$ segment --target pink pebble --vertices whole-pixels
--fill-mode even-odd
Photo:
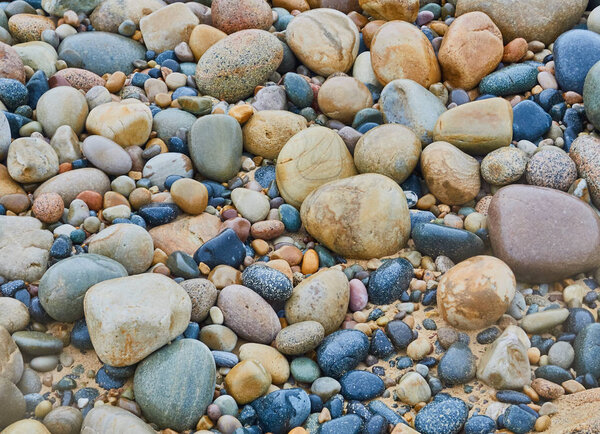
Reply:
[[[349,283],[350,300],[349,305],[350,310],[354,312],[359,311],[365,308],[367,304],[368,300],[368,295],[367,290],[364,284],[360,280],[356,279],[352,279]]]

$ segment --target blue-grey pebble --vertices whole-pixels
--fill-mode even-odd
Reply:
[[[325,375],[335,378],[339,378],[346,372],[355,368],[359,363],[365,359],[368,353],[369,345],[369,341],[365,334],[357,330],[339,330],[327,336],[317,349],[317,362]]]
[[[288,277],[280,271],[262,264],[253,264],[245,269],[242,274],[242,281],[243,285],[253,290],[266,300],[272,302],[279,302],[287,300],[291,296],[293,288],[292,284]]]

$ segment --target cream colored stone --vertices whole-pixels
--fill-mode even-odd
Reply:
[[[365,108],[370,108],[373,103],[371,92],[364,84],[354,77],[342,76],[335,76],[326,80],[320,88],[318,94],[318,105],[321,111],[330,118],[341,121],[346,124],[351,124],[357,112]]]
[[[122,102],[114,102],[103,104],[95,108],[90,112],[86,121],[86,128],[89,133],[100,135],[109,138],[124,147],[135,145],[143,145],[148,139],[152,130],[152,114],[148,106],[135,99],[128,99]]]
[[[297,133],[307,128],[307,122],[304,117],[284,110],[265,110],[257,112],[253,115],[243,128],[244,149],[254,154],[269,159],[276,159],[279,153],[288,140]]]
[[[285,356],[281,354],[278,350],[268,345],[252,343],[243,344],[239,349],[239,358],[241,361],[246,360],[254,360],[259,362],[270,374],[274,384],[283,384],[290,377],[290,369],[289,364]]]
[[[179,43],[188,41],[193,30],[199,23],[198,17],[183,3],[173,3],[165,7],[159,9],[140,19],[139,26],[147,49],[160,53],[164,51],[174,49]]]
[[[9,174],[13,180],[23,183],[35,183],[44,181],[58,173],[59,166],[57,154],[51,146],[42,139],[34,137],[22,137],[13,141],[9,148],[6,161]]]

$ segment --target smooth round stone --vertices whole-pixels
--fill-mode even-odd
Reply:
[[[164,2],[157,0],[149,0],[141,2],[138,0],[104,0],[95,8],[89,17],[95,30],[104,32],[117,33],[118,28],[123,21],[129,20],[133,21],[136,26],[139,24],[139,20],[147,14],[154,12],[164,6]]]
[[[285,229],[289,232],[296,232],[300,230],[302,222],[301,221],[300,214],[297,209],[292,206],[288,204],[282,204],[278,209],[279,219],[284,223]]]
[[[185,430],[194,427],[212,400],[216,378],[216,370],[213,357],[208,348],[199,341],[190,339],[181,339],[163,348],[142,361],[136,369],[134,380],[134,391],[136,400],[145,416],[160,427],[171,427],[179,431]]]
[[[431,390],[425,378],[416,372],[408,372],[401,377],[395,390],[400,400],[405,403],[411,405],[415,405],[419,402],[427,402],[431,396]]]
[[[66,57],[68,53],[72,53],[76,55],[79,65],[68,65],[79,67],[101,76],[107,73],[111,74],[117,71],[121,71],[125,74],[129,74],[134,70],[133,60],[143,60],[145,56],[145,50],[144,46],[129,38],[117,34],[95,31],[97,32],[84,32],[75,34],[64,39],[61,43],[58,50],[58,54],[60,58]]]
[[[600,371],[600,363],[598,363],[598,344],[600,341],[600,325],[597,323],[593,323],[584,327],[578,334],[574,344],[574,364],[573,366],[578,375],[582,375],[590,373],[595,377]],[[553,378],[546,378],[549,380],[555,382]],[[538,376],[536,371],[536,378]],[[564,380],[558,382],[559,384]]]
[[[589,311],[583,308],[571,308],[568,316],[564,323],[564,330],[569,333],[573,333],[577,334],[584,328],[589,324],[596,322],[593,317]]]
[[[17,52],[9,45],[3,42],[0,45],[0,77],[3,78],[13,79],[25,84],[25,75],[23,62]]]
[[[212,25],[225,33],[230,34],[246,29],[256,29],[269,30],[273,21],[273,15],[268,4],[260,0],[238,1],[215,0],[211,4]]]
[[[0,300],[0,326],[4,327],[9,333],[25,329],[29,323],[30,315],[27,306],[20,301],[9,297],[2,297]]]
[[[527,166],[528,160],[527,154],[518,148],[512,147],[503,147],[491,152],[485,156],[481,163],[480,169],[482,178],[491,185],[502,186],[510,184],[519,180],[525,172]]]
[[[489,326],[497,321],[508,308],[514,296],[516,289],[516,282],[513,272],[504,262],[491,256],[476,256],[461,262],[444,274],[438,286],[437,293],[438,306],[444,319],[453,326],[463,329],[479,329]]]
[[[7,379],[12,383],[18,383],[22,376],[24,371],[23,356],[8,331],[2,327],[0,327],[0,377]]]
[[[412,263],[402,258],[387,261],[370,275],[368,288],[369,302],[380,305],[389,304],[400,299],[402,294],[406,292],[414,275]]]
[[[96,284],[87,291],[84,301],[84,311],[90,336],[97,355],[103,362],[116,367],[128,366],[138,362],[182,333],[188,326],[191,313],[191,303],[188,295],[177,283],[165,276],[157,273],[150,273],[110,280]]]
[[[359,38],[358,29],[351,19],[339,11],[332,9],[324,8],[306,11],[296,16],[291,20],[286,29],[286,42],[297,58],[313,72],[326,77],[336,72],[348,72],[357,56],[359,47]]]
[[[194,28],[190,36],[188,43],[196,61],[198,61],[207,50],[214,44],[227,36],[227,34],[216,28],[206,24],[200,24]]]
[[[220,410],[222,415],[226,415],[237,416],[239,411],[238,405],[233,398],[229,395],[222,395],[214,400],[213,404],[217,406]]]
[[[583,135],[572,142],[569,154],[577,166],[579,174],[586,179],[587,185],[593,202],[597,207],[600,203],[600,173],[599,166],[597,162],[600,161],[600,141],[590,135]]]
[[[538,71],[536,66],[524,63],[520,63],[507,66],[484,77],[479,84],[479,91],[481,95],[489,94],[499,96],[504,96],[517,94],[526,92],[532,89],[537,83],[537,77]]]
[[[347,278],[341,271],[332,269],[323,269],[305,279],[294,288],[291,296],[287,301],[285,307],[286,318],[289,324],[294,324],[306,321],[316,321],[322,325],[326,335],[338,329],[345,317],[347,311],[349,299],[349,286]]]
[[[311,393],[315,394],[321,398],[323,402],[327,401],[333,396],[339,393],[341,389],[341,386],[339,382],[333,378],[329,377],[319,377],[312,383],[311,388]]]
[[[441,77],[440,68],[433,47],[423,32],[413,25],[403,21],[392,21],[385,24],[378,30],[373,39],[370,46],[372,66],[377,78],[382,85],[386,85],[395,79],[410,79],[425,87],[440,81]]]
[[[465,384],[476,376],[476,360],[467,344],[460,342],[456,342],[449,348],[441,359],[438,366],[438,377],[444,384],[449,385]]]
[[[293,287],[289,278],[280,271],[273,268],[258,264],[247,267],[242,274],[242,281],[243,285],[258,293],[261,297],[268,301],[284,301],[291,297]]]
[[[359,0],[360,6],[364,11],[377,20],[384,20],[389,21],[396,20],[400,20],[412,23],[416,20],[419,10],[419,2],[416,0]]]
[[[421,152],[421,168],[424,178],[431,193],[444,204],[453,205],[460,205],[470,201],[479,193],[480,186],[479,165],[478,161],[451,144],[446,142],[434,142]]]
[[[0,414],[0,428],[4,429],[11,424],[25,417],[26,405],[22,394],[16,386],[10,381],[4,377],[0,377],[0,405],[3,410]]]
[[[240,125],[232,116],[217,114],[201,117],[194,123],[190,131],[188,140],[190,153],[195,167],[203,176],[220,182],[224,182],[234,177],[240,168],[243,143],[242,132]]]
[[[290,72],[285,75],[283,79],[283,83],[287,97],[296,107],[301,109],[312,105],[314,96],[312,89],[306,78],[296,73]]]
[[[429,256],[436,257],[441,255],[449,257],[452,261],[456,263],[473,256],[483,254],[484,250],[484,245],[482,240],[476,235],[468,231],[432,223],[419,223],[413,229],[411,234],[418,251]]]
[[[357,173],[351,156],[345,144],[339,135],[326,127],[317,126],[299,132],[292,137],[281,150],[276,167],[277,185],[282,196],[288,204],[299,207],[307,196],[315,189],[326,183],[351,176]]]
[[[309,358],[305,357],[298,357],[292,361],[290,367],[291,373],[294,378],[297,382],[310,384],[314,382],[320,375],[320,370],[316,362]]]
[[[383,380],[378,376],[367,371],[359,370],[352,370],[342,376],[339,381],[342,387],[341,392],[345,399],[363,401],[371,399],[381,395],[385,389]]]
[[[91,110],[86,121],[86,129],[91,133],[106,137],[124,147],[144,144],[147,140],[150,134],[152,127],[152,115],[150,109],[145,105],[134,99],[130,99],[125,102],[112,102],[98,106]]]
[[[206,208],[208,201],[208,192],[206,187],[200,182],[190,179],[183,178],[176,181],[173,184],[170,189],[171,196],[176,205],[188,214],[197,215],[202,213]]]
[[[269,159],[276,159],[280,151],[290,138],[307,127],[307,123],[305,118],[290,112],[282,110],[263,110],[254,114],[247,123],[243,126],[243,137],[244,149],[254,154]]]
[[[270,374],[272,383],[275,384],[282,384],[289,379],[290,371],[290,367],[286,358],[274,348],[270,346],[262,344],[248,343],[239,347],[239,358],[241,361],[248,360],[254,360],[259,362],[266,370]]]
[[[324,327],[317,321],[308,320],[295,323],[284,328],[277,334],[276,341],[276,348],[282,353],[288,355],[301,355],[317,347],[321,342],[325,334]]]
[[[394,254],[404,246],[408,240],[410,229],[410,220],[405,196],[401,188],[391,179],[379,174],[363,174],[331,182],[318,188],[308,195],[302,204],[301,211],[302,222],[308,233],[331,250],[346,257],[365,259],[376,258]]]
[[[373,101],[371,93],[367,87],[354,77],[344,76],[334,76],[325,81],[318,91],[318,105],[321,111],[330,118],[340,121],[346,124],[350,124],[358,112],[365,108],[369,108],[373,105]]]
[[[162,110],[154,115],[152,129],[156,131],[159,138],[166,142],[172,137],[176,136],[178,129],[184,129],[189,131],[196,120],[196,116],[186,111],[174,108],[170,108],[165,110]]]
[[[583,89],[583,98],[585,102],[585,113],[590,122],[596,126],[600,126],[600,93],[599,89],[600,83],[600,65],[598,63],[592,66],[586,76]]]
[[[80,432],[83,421],[82,412],[75,408],[67,406],[61,406],[54,409],[44,417],[43,422],[45,427],[53,433],[66,434],[76,434]]]
[[[6,162],[9,174],[13,180],[23,183],[28,183],[43,182],[58,173],[58,157],[53,148],[42,139],[31,137],[23,137],[13,141],[9,147]]]
[[[354,150],[354,161],[359,173],[377,173],[388,176],[399,183],[404,182],[413,171],[418,163],[421,152],[421,141],[409,128],[396,124],[386,124],[371,129],[359,139]]]
[[[83,298],[87,290],[97,283],[107,280],[127,276],[127,271],[119,262],[97,254],[80,254],[60,261],[48,269],[40,281],[38,294],[42,305],[48,314],[57,321],[73,322],[83,317]]]
[[[251,404],[256,412],[259,426],[264,432],[283,433],[289,432],[293,428],[299,426],[308,418],[311,408],[310,400],[307,393],[303,390],[298,388],[292,388],[275,391],[257,400]]]
[[[115,434],[124,434],[133,432],[143,434],[153,434],[156,432],[147,424],[131,412],[117,406],[105,405],[95,407],[87,414],[83,422],[82,428],[82,432],[101,432],[105,430]]]
[[[433,133],[433,140],[449,142],[464,152],[475,155],[484,155],[499,148],[507,147],[511,143],[513,134],[513,108],[507,100],[500,98],[488,98],[483,100],[468,102],[445,112],[437,119]]]
[[[146,48],[157,53],[161,53],[173,49],[182,42],[187,42],[194,27],[199,24],[200,20],[192,10],[185,5],[174,3],[159,9],[140,19],[139,26],[144,42]]]
[[[191,178],[193,175],[193,164],[189,157],[184,154],[176,152],[166,152],[157,155],[148,160],[144,166],[142,176],[150,180],[152,185],[159,187],[159,189],[164,189],[166,179],[172,175],[177,175],[186,178]]]
[[[180,284],[188,294],[190,298],[192,305],[191,320],[195,322],[202,322],[208,316],[210,308],[214,305],[217,299],[217,291],[213,283],[206,279],[192,279],[186,280]]]
[[[365,359],[368,353],[369,343],[368,339],[365,334],[357,330],[339,330],[326,337],[317,350],[317,362],[323,373],[327,376],[338,378],[348,371],[354,369],[359,363]]]
[[[23,373],[20,379],[16,384],[19,389],[24,395],[36,393],[40,392],[42,388],[42,383],[38,374],[32,369],[28,368],[24,368]]]
[[[18,331],[12,334],[12,338],[19,348],[21,352],[31,356],[42,356],[59,354],[63,348],[63,344],[61,340],[49,334],[35,331]]]
[[[40,422],[36,420],[32,419],[25,419],[17,421],[11,424],[2,431],[3,434],[19,434],[23,433],[32,434],[50,434],[51,432]]]
[[[567,32],[563,34],[556,40],[553,48],[556,76],[557,81],[563,91],[574,91],[582,95],[584,88],[584,83],[586,76],[593,65],[600,60],[600,35],[594,32],[587,30],[576,29]]]
[[[225,385],[228,393],[235,399],[238,404],[248,404],[266,393],[271,383],[271,377],[269,373],[258,361],[252,360],[246,360],[239,363],[231,369],[225,378]]]
[[[120,175],[128,173],[131,169],[132,165],[131,157],[123,148],[113,141],[105,137],[94,135],[90,135],[83,142],[82,149],[83,155],[95,166],[104,172],[110,175]]]
[[[22,105],[26,105],[28,101],[28,90],[22,83],[16,80],[7,78],[0,78],[0,100],[9,110],[13,110]]]
[[[548,352],[548,360],[551,365],[555,365],[560,367],[564,369],[569,369],[574,360],[575,355],[573,347],[567,342],[557,342],[551,346]]]
[[[550,115],[543,110],[539,105],[532,101],[526,100],[517,104],[513,109],[513,139],[517,141],[522,140],[535,140],[543,135],[550,129],[552,122]]]
[[[562,150],[551,147],[547,149],[543,148],[534,154],[527,164],[526,175],[527,183],[535,186],[552,188],[558,190],[567,191],[577,178],[577,169],[573,160],[565,153]]]
[[[57,77],[64,78],[70,85],[76,89],[88,92],[92,88],[98,86],[104,87],[105,81],[103,78],[87,70],[78,68],[66,68],[59,71],[54,75]]]
[[[231,193],[231,199],[238,212],[246,219],[253,223],[263,220],[267,217],[270,207],[268,196],[265,195],[259,192],[244,188],[236,188]]]
[[[418,83],[408,79],[399,79],[390,82],[383,88],[379,102],[385,123],[395,123],[403,125],[407,127],[413,131],[421,141],[424,146],[430,144],[433,140],[433,133],[437,120],[446,110],[446,108],[439,98]]]
[[[54,370],[57,366],[59,362],[58,357],[52,355],[48,356],[41,356],[33,358],[30,362],[30,367],[36,371],[41,372],[46,372]]]
[[[35,71],[42,70],[47,77],[50,77],[57,72],[56,65],[57,59],[58,59],[56,50],[51,45],[41,41],[34,41],[13,45],[13,48],[20,57],[24,65],[29,66]]]
[[[283,57],[283,49],[281,43],[271,34],[263,30],[250,29],[237,32],[224,38],[213,45],[203,54],[197,66],[195,77],[198,88],[201,93],[231,102],[236,102],[251,95],[255,87],[264,83],[280,64]]]
[[[85,124],[86,118],[88,114],[88,106],[84,95],[79,91],[74,88],[67,86],[60,86],[51,89],[44,93],[40,98],[37,104],[36,111],[37,120],[43,125],[44,132],[47,136],[52,137],[60,126],[64,125],[68,125],[78,134],[82,132]]]
[[[502,58],[504,50],[502,35],[499,29],[485,13],[479,12],[471,12],[460,16],[454,20],[445,34],[439,49],[438,57],[445,80],[449,82],[453,88],[459,88],[468,90],[477,86],[483,77],[494,71]]]
[[[481,434],[490,432],[494,432],[496,429],[496,422],[491,418],[487,416],[483,415],[474,415],[468,419],[464,427],[465,434]]]
[[[93,253],[110,258],[122,264],[129,274],[138,274],[147,270],[150,266],[152,262],[154,247],[153,242],[151,237],[145,229],[137,225],[131,224],[119,223],[111,226],[101,231],[90,239],[88,243],[88,249],[89,253]]]
[[[199,339],[211,349],[218,351],[233,351],[237,343],[237,336],[230,328],[217,324],[210,324],[205,326],[200,330]]]
[[[350,280],[349,284],[350,292],[350,296],[349,307],[351,311],[355,312],[361,310],[365,308],[368,302],[368,292],[363,282],[355,278]]]
[[[430,403],[420,410],[415,419],[415,427],[418,432],[426,434],[444,433],[451,434],[458,434],[466,421],[468,416],[468,407],[462,400],[452,397],[446,395],[437,397]]]
[[[270,344],[282,328],[276,313],[268,303],[254,291],[241,285],[231,285],[222,289],[217,300],[217,305],[223,313],[225,325],[229,327],[240,337],[250,342]]]

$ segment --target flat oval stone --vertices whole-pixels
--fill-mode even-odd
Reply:
[[[380,305],[385,304],[389,304],[400,299],[401,295],[408,290],[409,285],[414,275],[412,263],[402,258],[387,261],[371,274],[369,278],[368,290],[369,300],[371,303]]]
[[[447,385],[451,385],[464,384],[474,378],[476,373],[476,360],[467,344],[460,342],[456,342],[445,352],[438,365],[438,376],[443,383]]]
[[[404,193],[397,183],[384,175],[368,173],[330,182],[316,189],[306,197],[301,207],[301,218],[306,230],[329,249],[346,257],[366,259],[394,254],[404,246],[408,240],[410,228],[410,220],[407,203]]]
[[[466,421],[468,416],[468,408],[464,401],[457,398],[446,396],[438,396],[430,403],[421,409],[415,419],[415,427],[420,433],[427,434],[443,433],[448,434],[458,434]]]
[[[124,21],[130,20],[137,26],[141,18],[147,15],[143,12],[153,12],[165,6],[165,3],[160,0],[147,0],[143,1],[135,0],[104,0],[95,8],[89,17],[92,24],[95,30],[104,32],[117,33],[119,25]]]
[[[283,57],[283,49],[281,44],[275,36],[263,30],[250,29],[239,31],[220,40],[210,47],[201,57],[196,69],[195,77],[198,88],[202,93],[231,102],[236,102],[251,95],[255,87],[264,83],[279,66]]]
[[[531,282],[552,282],[600,266],[600,251],[596,248],[600,242],[600,219],[586,203],[571,195],[549,188],[520,185],[512,185],[503,188],[494,195],[489,208],[488,223],[490,238],[495,255],[508,264],[519,279]]]
[[[282,353],[288,355],[298,355],[303,354],[317,347],[323,339],[325,332],[324,328],[319,322],[310,320],[296,323],[284,328],[277,334],[276,341],[276,348]]]
[[[382,394],[385,389],[383,380],[378,376],[367,371],[357,370],[352,370],[342,376],[339,381],[342,387],[341,392],[345,399],[363,401],[372,399]]]
[[[43,419],[44,426],[53,431],[70,430],[70,432],[75,432],[80,431],[83,420],[83,416],[79,409],[67,406],[61,406],[50,411]]]
[[[252,343],[248,343],[240,346],[239,351],[239,360],[254,360],[259,362],[271,376],[272,382],[274,384],[282,384],[289,379],[290,369],[287,359],[276,349],[268,345]]]
[[[83,191],[94,191],[102,195],[110,189],[110,181],[107,175],[100,170],[93,168],[83,168],[69,171],[59,174],[45,182],[36,189],[34,193],[34,199],[42,194],[47,193],[56,193],[60,195],[64,202],[65,206],[69,206],[72,201]]]
[[[45,133],[48,137],[52,137],[60,126],[64,125],[68,125],[74,130],[76,134],[80,134],[83,130],[88,113],[88,105],[84,95],[79,91],[74,88],[67,86],[60,86],[51,89],[44,93],[39,99],[36,108],[36,112],[37,120],[41,123]]]
[[[58,156],[52,147],[42,139],[33,137],[22,137],[13,141],[9,147],[6,162],[8,171],[12,179],[18,182],[25,183],[31,183],[42,182],[56,175],[58,171]]]
[[[470,257],[483,254],[484,250],[484,245],[482,240],[475,234],[465,230],[431,223],[418,223],[412,230],[411,234],[417,249],[421,253],[432,257],[436,257],[441,255],[449,257],[453,262],[458,263]]]
[[[153,429],[141,419],[136,416],[131,412],[116,406],[107,405],[92,408],[86,416],[82,425],[82,432],[110,432],[114,434],[126,434],[135,432],[141,434],[155,434],[156,431]]]
[[[5,78],[14,79],[24,84],[25,84],[25,75],[23,62],[17,52],[9,45],[2,42],[0,45],[0,77]]]
[[[130,156],[123,148],[113,141],[105,137],[94,135],[90,135],[83,141],[82,150],[83,154],[93,165],[110,175],[122,175],[128,173],[132,167],[132,161]]]
[[[283,147],[291,137],[300,131],[306,129],[307,123],[305,118],[290,112],[282,110],[263,110],[254,114],[247,123],[243,126],[244,149],[256,155],[259,155],[269,159],[276,159]]]
[[[32,356],[42,356],[59,354],[63,348],[63,344],[61,340],[49,334],[35,331],[20,331],[13,333],[12,337],[22,353]]]
[[[365,334],[357,330],[340,330],[333,333],[326,338],[317,349],[317,361],[321,369],[325,375],[337,378],[341,377],[344,373],[355,368],[367,356],[369,347],[369,341]]]
[[[22,394],[16,386],[12,382],[5,378],[0,376],[0,404],[3,410],[0,414],[0,427],[4,428],[25,417],[26,407],[26,403]],[[16,434],[15,430],[11,429],[11,431]],[[23,432],[30,432],[28,431],[20,431]]]
[[[149,226],[158,226],[170,223],[171,222],[176,219],[179,214],[179,209],[175,204],[166,202],[160,203],[151,203],[143,206],[138,209],[138,213],[145,221]]]
[[[22,433],[33,434],[49,434],[50,432],[42,423],[33,419],[23,419],[18,421],[11,424],[3,430],[3,434],[18,434]]]
[[[242,130],[238,122],[232,116],[216,114],[200,117],[193,125],[189,133],[189,146],[190,154],[196,168],[203,176],[220,182],[224,182],[234,177],[237,173],[241,166],[241,157],[243,146]]]
[[[127,75],[131,73],[134,69],[133,62],[136,60],[143,60],[145,57],[145,49],[143,45],[129,38],[117,34],[95,31],[97,32],[84,32],[75,34],[64,39],[61,43],[58,49],[58,54],[61,58],[68,52],[73,52],[77,54],[80,60],[80,65],[69,65],[79,67],[93,72],[100,76],[109,73],[111,74],[117,71],[121,71]]]
[[[499,96],[513,95],[525,92],[537,84],[537,77],[538,71],[534,64],[521,63],[507,66],[484,77],[479,84],[479,92],[482,94],[489,94]]]
[[[222,289],[217,300],[217,305],[221,310],[224,316],[224,321],[225,325],[231,328],[238,336],[251,342],[270,344],[281,329],[281,325],[276,313],[271,306],[254,291],[241,285],[231,285]]]
[[[135,99],[128,99],[121,102],[111,102],[99,105],[90,111],[86,121],[86,128],[90,133],[99,135],[107,138],[115,142],[124,147],[145,144],[149,136],[152,129],[152,114],[149,107]]]
[[[58,321],[73,322],[83,317],[83,298],[90,287],[102,281],[127,276],[127,272],[121,264],[107,257],[94,254],[81,254],[67,258],[56,263],[45,272],[39,284],[38,296],[42,305],[48,314]]]
[[[58,58],[56,50],[48,43],[40,41],[33,41],[14,45],[13,48],[20,57],[24,65],[29,66],[35,71],[42,70],[48,78],[56,73],[56,62]]]
[[[307,196],[318,187],[328,182],[352,176],[357,173],[352,157],[340,136],[332,130],[325,127],[317,126],[296,133],[285,145],[280,152],[277,160],[276,171],[277,185],[282,196],[288,204],[299,207]]]
[[[515,147],[510,147],[506,146],[497,149],[491,152],[482,160],[480,168],[482,177],[485,181],[493,185],[502,186],[513,183],[522,177],[525,172],[527,166],[528,158],[525,152]]]
[[[268,301],[285,301],[291,296],[293,287],[288,277],[281,272],[273,268],[258,264],[254,264],[246,268],[242,274],[242,281],[243,285],[258,293],[261,297]]]
[[[194,427],[212,400],[215,386],[216,367],[210,350],[201,342],[191,339],[183,339],[175,342],[154,353],[142,361],[136,369],[134,379],[134,391],[136,400],[145,416],[160,427],[168,427],[181,431]]]

